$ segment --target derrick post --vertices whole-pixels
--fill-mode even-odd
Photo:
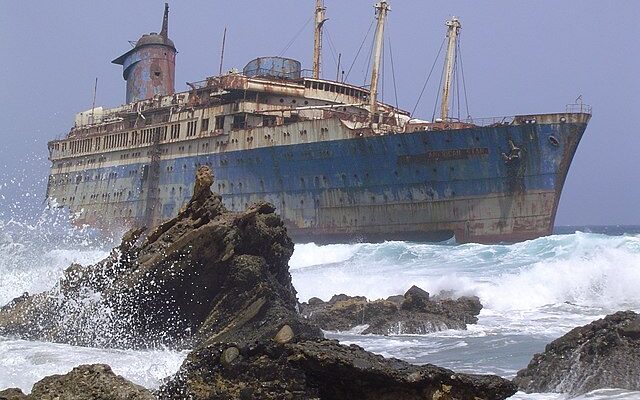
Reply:
[[[323,26],[326,21],[325,14],[324,0],[316,0],[315,17],[314,42],[313,70],[313,79],[320,79],[321,60]]]
[[[451,88],[456,59],[457,43],[459,32],[461,25],[459,19],[454,16],[453,18],[445,23],[448,28],[447,36],[448,38],[448,44],[445,62],[445,67],[442,90],[441,111],[440,116],[443,121],[447,120],[449,115],[449,107]]]
[[[372,123],[375,118],[375,114],[377,113],[377,102],[379,74],[383,55],[382,53],[385,23],[387,15],[391,8],[386,0],[382,0],[375,5],[377,19],[377,23],[374,41],[373,60],[373,65],[371,74],[370,97],[370,112]]]

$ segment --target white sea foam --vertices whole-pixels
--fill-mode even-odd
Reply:
[[[89,265],[105,257],[115,240],[98,236],[90,230],[73,228],[65,216],[49,209],[34,223],[28,224],[13,220],[0,223],[0,306],[25,292],[36,293],[52,288],[61,277],[63,271],[72,263]],[[164,377],[175,373],[186,356],[186,352],[166,350],[143,351],[95,349],[50,343],[16,340],[0,337],[0,390],[9,387],[18,387],[28,392],[34,383],[48,375],[66,373],[79,364],[108,363],[116,373],[148,388],[157,388]],[[92,308],[82,304],[65,304],[72,313],[94,310],[96,299],[86,298]],[[104,319],[108,320],[109,315],[102,315],[102,311],[109,311],[100,309],[93,317],[99,326]]]
[[[356,244],[354,245],[340,244],[323,246],[319,246],[313,243],[306,244],[296,244],[294,253],[290,260],[289,264],[291,269],[302,268],[317,265],[328,264],[346,261],[355,255],[361,245]]]
[[[443,290],[452,291],[458,295],[477,294],[487,307],[494,310],[527,310],[564,302],[609,309],[640,304],[640,238],[633,236],[612,237],[602,235],[577,233],[573,235],[560,235],[512,245],[496,245],[488,246],[475,244],[456,246],[389,242],[377,245],[365,244],[332,246],[298,245],[293,258],[296,268],[291,271],[302,300],[313,296],[327,298],[339,292],[364,295],[374,299],[400,293],[412,284],[416,284],[433,293]],[[315,266],[312,260],[318,260]]]
[[[34,224],[28,224],[13,220],[6,222],[0,221],[0,276],[0,304],[4,304],[25,292],[33,293],[43,291],[52,287],[61,276],[63,270],[73,263],[77,263],[85,265],[93,263],[104,257],[113,241],[107,238],[99,238],[91,231],[84,229],[76,229],[71,226],[66,216],[50,210],[45,212]]]
[[[147,388],[158,388],[163,378],[176,372],[186,356],[187,352],[164,350],[141,351],[87,348],[60,344],[4,339],[0,338],[0,390],[9,387],[20,387],[24,392],[29,392],[34,383],[46,376],[66,373],[78,365],[85,364],[104,363],[110,365],[115,373]]]
[[[485,307],[480,317],[481,334],[500,332],[506,334],[544,335],[550,338],[558,336],[575,327],[622,309],[640,310],[640,239],[637,235],[611,236],[578,232],[570,235],[558,235],[511,245],[482,245],[422,244],[399,242],[330,246],[305,245],[296,247],[294,258],[298,260],[319,260],[317,264],[300,262],[291,272],[301,301],[315,296],[326,300],[334,294],[364,295],[371,299],[381,298],[402,293],[414,283],[433,294],[449,290],[454,296],[477,295]],[[333,257],[330,263],[324,263],[320,257]]]

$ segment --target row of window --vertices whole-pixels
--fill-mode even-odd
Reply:
[[[180,138],[181,128],[181,124],[177,123],[170,126],[166,126],[143,129],[139,131],[123,132],[100,137],[82,139],[69,142],[62,142],[54,143],[49,150],[66,152],[68,143],[72,155],[100,150],[101,148],[108,149],[120,148],[131,146],[149,144],[166,141],[168,134],[171,141]],[[231,130],[243,129],[247,127],[247,113],[234,114],[231,124]],[[186,137],[195,137],[198,131],[198,120],[187,121],[187,128]],[[274,126],[278,124],[278,120],[276,116],[263,116],[262,120],[263,126]],[[215,116],[215,130],[220,130],[224,129],[225,123],[225,115]],[[200,131],[204,132],[209,131],[209,118],[204,118],[200,120]],[[307,135],[307,130],[300,130],[300,135]],[[328,129],[323,127],[320,134],[324,134]],[[290,136],[290,132],[283,132],[284,137]],[[254,137],[250,137],[246,141],[252,141]],[[231,142],[238,143],[237,138]]]
[[[145,144],[149,144],[159,140],[166,140],[167,132],[167,126],[144,129],[140,131],[127,132],[123,132],[102,137],[90,138],[76,140],[69,142],[69,147],[71,154],[86,153],[92,151],[100,150],[102,146],[106,149],[120,148],[132,145]],[[61,147],[59,142],[53,145],[53,150],[59,150],[66,151],[66,143],[62,143]]]
[[[327,82],[306,81],[304,86],[308,89],[322,90],[334,93],[343,94],[350,96],[355,97],[362,99],[368,99],[368,93],[364,91],[354,88],[347,87],[345,86],[332,84]]]
[[[68,150],[72,155],[100,150],[101,148],[108,149],[120,148],[135,145],[150,144],[156,141],[166,141],[169,130],[169,126],[160,126],[162,127],[149,128],[138,131],[126,132],[122,132],[99,137],[80,139],[67,142],[61,142],[53,143],[50,147],[50,151],[60,152],[64,153]],[[170,136],[171,140],[180,138],[181,124],[171,124]],[[191,121],[187,123],[187,136],[194,136],[197,132],[197,121]],[[209,122],[208,118],[201,121],[202,131],[208,130]],[[216,117],[216,125],[224,126],[224,116]]]

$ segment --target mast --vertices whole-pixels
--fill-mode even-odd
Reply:
[[[382,57],[382,50],[384,34],[384,29],[387,15],[391,8],[386,0],[382,0],[375,5],[377,20],[377,25],[375,34],[373,56],[373,65],[371,75],[370,98],[370,111],[372,120],[377,111],[377,100],[378,88],[379,74]]]
[[[324,22],[326,21],[325,14],[324,0],[316,0],[315,19],[314,42],[313,70],[313,78],[319,80],[320,76],[322,44],[322,30]]]
[[[95,105],[96,101],[97,87],[98,81],[98,77],[96,77],[95,82],[93,94],[93,98],[91,114],[91,124],[93,124],[95,120],[94,117]]]
[[[222,76],[223,66],[224,59],[225,45],[226,41],[227,27],[225,26],[222,43],[221,54],[219,72],[219,76]]]
[[[168,38],[168,22],[169,8],[169,4],[165,2],[165,7],[164,11],[163,22],[161,30],[160,35],[161,36],[166,39]]]
[[[455,15],[452,19],[446,22],[448,29],[447,35],[448,39],[448,44],[445,62],[445,72],[442,90],[441,115],[441,120],[447,120],[449,113],[449,101],[453,75],[456,59],[457,41],[461,25],[459,19]]]

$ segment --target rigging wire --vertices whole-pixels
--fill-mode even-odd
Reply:
[[[440,94],[445,73],[446,73],[446,61],[443,65],[442,71],[439,84],[438,87],[437,93],[432,116],[432,121],[436,120],[435,119],[436,111],[439,99],[440,99]]]
[[[460,119],[460,84],[459,80],[458,63],[458,56],[456,51],[456,58],[454,62],[454,79],[456,91],[457,111],[457,117],[459,121]]]
[[[366,87],[367,85],[367,80],[369,77],[369,69],[371,66],[373,54],[373,44],[372,42],[369,51],[368,58],[368,62],[366,66],[366,71],[362,71],[364,72],[364,81],[363,86]]]
[[[391,65],[392,73],[393,83],[395,98],[395,102],[396,108],[399,108],[398,95],[395,72],[394,62],[392,48],[390,35],[388,38],[389,45],[389,49]]]
[[[380,75],[378,79],[381,83],[381,97],[383,104],[384,102],[384,98],[385,70],[385,43],[383,39],[382,44],[382,66]],[[373,83],[372,81],[371,84]]]
[[[293,37],[287,44],[283,50],[278,54],[279,57],[283,56],[285,52],[289,50],[289,49],[297,39],[314,17],[309,17],[305,23],[302,27]]]
[[[351,71],[355,64],[364,45],[373,26],[375,20],[373,21],[372,21],[366,34],[362,42],[350,67],[349,68],[347,73],[344,79],[347,80]]]
[[[461,49],[460,40],[458,42],[458,52],[460,59],[460,66],[462,78],[464,97],[465,95],[465,102],[467,114],[467,119],[469,120],[471,119],[471,115],[469,109],[469,105],[467,93],[466,84],[463,65],[462,53]]]
[[[334,62],[334,64],[337,64],[337,56],[338,52],[333,42],[330,34],[328,29],[324,28],[323,28],[326,35],[329,46]]]
[[[446,38],[443,40],[439,50],[435,59],[432,65],[426,80],[423,86],[419,96],[413,109],[411,113],[412,118],[420,102],[428,83],[438,60],[442,51]]]

